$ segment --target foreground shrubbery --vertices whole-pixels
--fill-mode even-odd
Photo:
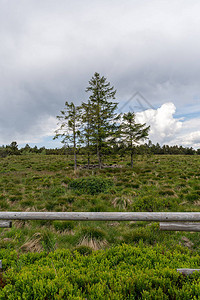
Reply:
[[[186,267],[197,268],[200,264],[200,256],[196,254],[191,257],[190,251],[180,246],[175,250],[169,252],[166,248],[161,246],[147,247],[141,242],[138,246],[131,246],[123,245],[104,251],[98,251],[88,255],[82,255],[78,251],[58,250],[53,253],[30,253],[18,256],[16,252],[7,252],[1,249],[0,254],[3,259],[3,265],[6,270],[3,276],[4,287],[0,291],[0,299],[97,299],[186,299],[198,299],[200,292],[200,274],[197,273],[185,278],[183,275],[176,272],[176,268]]]

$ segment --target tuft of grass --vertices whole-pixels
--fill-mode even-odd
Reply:
[[[70,230],[74,229],[75,225],[73,221],[54,221],[53,224],[54,228],[58,231],[61,231]]]
[[[190,203],[194,203],[192,202],[196,201],[200,200],[200,195],[197,193],[193,193],[195,192],[191,193],[190,193],[185,196],[186,200],[190,202]]]
[[[159,192],[160,195],[169,196],[167,195],[172,196],[176,195],[173,189],[164,189],[160,191]]]
[[[129,198],[126,194],[125,196],[117,197],[113,199],[112,203],[115,209],[116,208],[122,209],[126,209],[130,207],[131,207],[131,205],[133,201],[130,196]]]
[[[30,238],[19,248],[24,252],[41,252],[43,249],[43,247],[41,243],[42,238],[42,234],[39,232],[37,233],[35,233],[32,238]]]
[[[74,251],[76,251],[82,255],[87,256],[85,255],[90,255],[92,252],[92,248],[88,247],[90,246],[82,245],[78,245],[80,246],[76,246],[74,249]]]
[[[85,237],[94,239],[101,240],[105,239],[106,235],[105,231],[101,230],[103,229],[97,228],[83,227],[81,230],[80,235]]]

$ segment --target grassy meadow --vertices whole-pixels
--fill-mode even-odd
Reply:
[[[86,169],[79,169],[75,174],[73,168],[73,156],[66,156],[24,155],[26,156],[10,156],[0,160],[0,211],[87,211],[91,212],[116,211],[199,211],[200,203],[200,156],[136,156],[133,170],[129,167],[128,158],[113,157],[106,161],[108,167],[101,170],[95,168],[90,170]],[[0,248],[13,249],[20,251],[37,251],[46,250],[50,251],[60,248],[73,248],[83,244],[95,249],[99,249],[124,243],[136,243],[141,239],[147,244],[166,243],[169,247],[179,243],[185,244],[181,236],[186,236],[191,242],[191,250],[199,247],[198,233],[174,233],[160,232],[158,223],[134,222],[83,222],[61,221],[14,221],[12,229],[1,229]],[[87,163],[83,157],[79,157],[80,167]],[[82,186],[86,187],[84,191]]]
[[[194,289],[188,297],[184,298],[188,278],[184,279],[170,268],[173,260],[173,267],[200,267],[199,249],[200,245],[199,233],[179,232],[160,232],[158,223],[136,222],[105,222],[39,221],[13,221],[13,227],[0,229],[0,253],[3,265],[0,299],[104,299],[105,295],[109,295],[108,299],[199,299],[194,297],[200,292],[200,282],[198,275],[194,275]],[[17,156],[9,156],[0,160],[0,211],[85,211],[94,212],[129,211],[198,212],[200,208],[200,156],[163,155],[145,156],[135,156],[133,170],[130,166],[128,157],[113,156],[105,161],[106,167],[100,170],[96,168],[88,169],[82,167],[88,163],[86,157],[79,156],[79,170],[74,174],[72,156],[58,156],[29,154]],[[30,289],[24,297],[19,282],[25,273],[33,269],[26,270],[27,264],[38,268],[38,264],[44,265],[43,273],[53,272],[51,279],[58,275],[56,265],[60,255],[66,258],[71,255],[78,258],[73,266],[75,274],[65,295],[63,288],[48,292],[38,285],[38,290],[43,294],[38,298],[31,293],[34,283],[34,268],[30,276]],[[109,290],[107,276],[115,277],[111,261],[119,255],[123,261],[122,269],[113,268],[117,273],[125,272],[129,258],[128,252],[145,252],[140,249],[146,249],[145,255],[135,263],[139,274],[131,287],[131,282],[119,291],[116,287],[121,283],[113,281]],[[86,269],[86,263],[96,270],[96,281],[105,282],[97,288],[96,283],[82,283],[83,290],[79,281],[82,275],[77,270],[78,263]],[[160,278],[162,268],[168,268],[163,278],[171,277],[169,287],[165,292],[166,281],[160,289],[159,283],[152,285],[152,276]],[[180,279],[184,281],[179,285],[180,293],[172,290]],[[149,252],[153,252],[154,262],[146,262]],[[97,260],[101,261],[102,272],[95,266]],[[44,258],[51,257],[50,270]],[[143,283],[142,275],[149,279],[151,283]],[[160,269],[157,273],[156,257]],[[133,277],[133,269],[130,273],[127,278]],[[136,287],[136,283],[141,281],[141,287]],[[108,274],[103,273],[108,271],[106,263],[110,268]],[[91,163],[97,163],[94,156]],[[40,279],[44,282],[44,273]],[[155,298],[159,293],[159,288],[161,297]],[[101,273],[105,275],[102,280]]]

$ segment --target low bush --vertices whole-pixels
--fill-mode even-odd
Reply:
[[[75,247],[74,251],[76,251],[80,253],[82,255],[88,255],[92,253],[92,249],[88,246],[80,245],[82,246],[79,246]]]
[[[76,179],[70,182],[68,186],[71,189],[74,191],[79,194],[87,194],[94,195],[108,191],[109,188],[113,186],[113,182],[109,179],[102,178],[102,177],[91,176],[89,177],[88,177]]]
[[[189,193],[189,194],[185,196],[186,200],[190,202],[193,202],[200,199],[200,197],[198,193]]]
[[[68,184],[72,181],[72,179],[68,177],[65,177],[63,181],[63,183]]]
[[[83,299],[198,299],[200,291],[200,273],[195,273],[190,276],[184,276],[176,271],[176,268],[197,268],[200,258],[198,254],[191,255],[190,251],[180,246],[178,250],[168,251],[166,247],[159,246],[151,247],[147,247],[142,242],[138,246],[124,245],[116,247],[103,251],[91,251],[87,246],[80,246],[74,250],[59,250],[52,252],[30,253],[19,255],[15,251],[9,252],[5,249],[0,249],[0,256],[2,259],[5,272],[1,281],[0,294],[0,299]]]

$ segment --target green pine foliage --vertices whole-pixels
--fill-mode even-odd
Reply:
[[[55,135],[54,139],[58,139],[56,138],[60,137],[63,139],[60,141],[66,145],[72,146],[74,155],[74,168],[76,171],[77,167],[77,148],[79,144],[80,136],[80,125],[81,127],[80,120],[80,107],[76,106],[75,106],[73,102],[70,103],[66,101],[64,110],[61,111],[61,115],[57,116],[59,128],[55,131],[56,135]]]
[[[96,72],[89,82],[89,86],[85,90],[90,94],[88,103],[86,107],[88,107],[90,112],[89,114],[91,118],[90,121],[91,139],[96,148],[98,159],[99,164],[99,168],[102,168],[102,156],[107,146],[111,144],[116,132],[117,128],[118,128],[117,123],[119,117],[116,111],[118,103],[112,102],[115,98],[116,91],[112,85],[107,80],[104,76],[101,77],[99,73]]]
[[[120,125],[120,130],[121,142],[124,143],[131,156],[131,166],[133,169],[133,162],[134,148],[136,144],[138,144],[139,141],[143,141],[147,138],[150,127],[151,126],[145,127],[146,124],[142,124],[136,123],[135,118],[135,114],[132,112],[127,112],[129,113],[124,113],[122,117],[122,121]]]

